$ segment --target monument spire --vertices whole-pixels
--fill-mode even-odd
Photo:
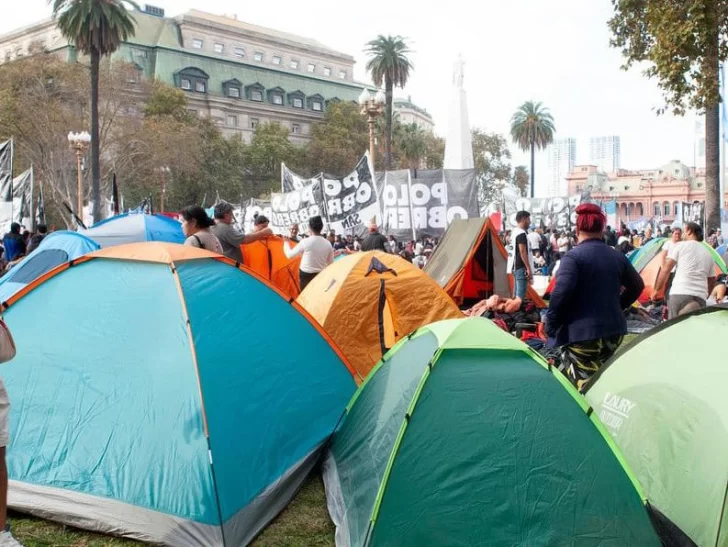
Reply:
[[[472,143],[468,112],[466,92],[464,88],[464,61],[462,55],[458,55],[454,64],[453,75],[453,86],[445,148],[444,169],[472,169],[474,165],[472,150]]]

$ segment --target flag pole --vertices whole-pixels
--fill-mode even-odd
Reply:
[[[29,213],[31,218],[31,232],[35,232],[36,226],[36,218],[34,204],[35,204],[34,197],[34,171],[33,164],[31,164],[30,169],[31,184],[30,197],[30,209]]]
[[[14,200],[13,202],[14,194],[14,137],[11,137],[10,142],[10,186],[11,208],[11,214],[10,219],[14,218]]]

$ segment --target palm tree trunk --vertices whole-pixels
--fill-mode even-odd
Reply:
[[[94,224],[100,220],[100,154],[99,131],[99,76],[100,54],[97,50],[93,49],[91,53],[90,85],[91,89],[91,199],[93,203],[91,214]]]
[[[386,162],[385,165],[387,170],[391,170],[392,164],[391,150],[392,130],[393,108],[393,84],[390,77],[386,76],[385,79],[385,84],[386,104],[385,108],[386,124],[385,147]]]
[[[530,192],[530,196],[531,198],[535,197],[535,144],[533,138],[531,140],[531,150],[530,148],[531,155]]]
[[[707,105],[705,117],[706,162],[705,201],[705,227],[706,232],[720,227],[720,209],[722,205],[722,197],[720,193],[720,154],[719,150],[720,140],[720,105],[717,101],[715,105]],[[720,97],[719,79],[718,75],[720,70],[718,53],[719,35],[716,27],[712,44],[706,50],[706,63],[710,68],[708,73],[716,74],[713,84],[715,97]]]

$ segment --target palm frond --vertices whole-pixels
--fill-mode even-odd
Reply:
[[[521,105],[511,118],[511,136],[514,143],[521,149],[525,151],[529,150],[532,145],[537,148],[542,149],[551,144],[556,130],[553,117],[547,108],[540,102],[528,101]]]

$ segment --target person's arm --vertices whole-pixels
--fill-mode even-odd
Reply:
[[[562,326],[566,318],[566,313],[569,307],[573,293],[577,285],[578,279],[578,270],[576,263],[572,257],[566,255],[562,257],[556,280],[555,286],[551,294],[551,297],[546,315],[546,325],[547,333],[551,338],[555,337],[557,332]]]
[[[287,240],[284,240],[283,247],[284,253],[289,260],[303,253],[306,247],[305,243],[312,238],[306,238],[292,248],[289,247]]]
[[[716,278],[717,277],[713,276],[707,278],[708,292],[708,294],[712,294],[713,291],[716,285]]]
[[[671,258],[666,258],[664,264],[660,270],[653,290],[652,298],[658,293],[665,287],[671,273],[676,264],[675,260]]]
[[[628,259],[622,257],[625,264],[625,268],[623,272],[621,283],[624,289],[620,296],[620,307],[624,310],[631,306],[638,298],[644,289],[644,281]],[[672,269],[670,268],[666,270],[668,275]]]
[[[331,249],[329,249],[327,257],[327,264],[332,264],[334,260],[334,251],[332,247]]]
[[[255,232],[247,234],[240,232],[235,231],[236,235],[241,239],[233,245],[248,244],[266,238],[273,235],[273,231],[269,228],[265,228],[265,229]]]

